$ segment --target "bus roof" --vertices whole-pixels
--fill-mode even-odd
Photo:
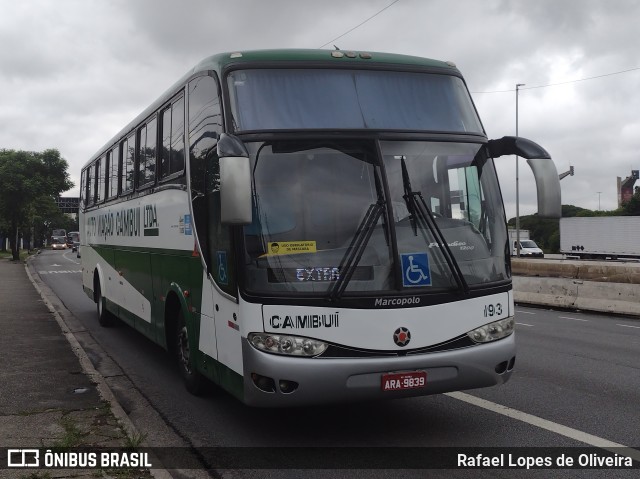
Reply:
[[[213,55],[204,59],[195,67],[193,73],[202,70],[215,70],[219,72],[229,66],[237,64],[260,62],[316,62],[357,63],[374,63],[390,65],[415,66],[429,68],[441,68],[457,72],[455,65],[450,62],[446,62],[425,58],[413,56],[379,52],[368,52],[333,50],[290,49],[282,50],[260,50],[229,52]]]
[[[339,50],[301,49],[273,49],[271,50],[254,50],[219,53],[205,58],[187,72],[157,99],[106,143],[102,148],[95,153],[83,168],[102,155],[178,92],[190,78],[201,72],[214,71],[220,76],[228,68],[256,64],[269,64],[277,67],[279,63],[283,65],[296,63],[306,67],[318,66],[329,67],[333,63],[341,68],[351,66],[358,68],[375,65],[392,69],[417,69],[432,70],[455,75],[461,74],[453,62],[392,53]]]

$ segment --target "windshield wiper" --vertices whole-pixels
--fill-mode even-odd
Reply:
[[[402,176],[404,191],[403,197],[410,215],[410,221],[416,237],[418,225],[423,232],[428,230],[434,238],[444,257],[457,285],[465,294],[469,294],[469,287],[459,266],[442,232],[438,226],[432,213],[422,195],[420,191],[413,191],[411,187],[410,180],[404,156],[401,159]],[[429,242],[426,237],[425,242]]]
[[[370,205],[358,227],[340,263],[338,270],[340,272],[338,280],[334,284],[330,297],[332,300],[336,300],[342,295],[355,271],[358,264],[372,235],[374,229],[385,209],[385,203],[380,199],[375,203]]]
[[[374,178],[377,196],[378,196],[377,202],[370,205],[359,225],[341,261],[338,269],[339,273],[339,277],[335,283],[330,294],[330,300],[337,300],[343,293],[352,277],[370,239],[374,229],[382,215],[382,225],[385,235],[385,241],[389,244],[390,238],[390,234],[386,218],[384,211],[386,207],[382,187],[378,173],[374,167]]]

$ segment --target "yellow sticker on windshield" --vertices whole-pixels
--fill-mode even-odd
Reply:
[[[268,242],[268,255],[284,255],[306,253],[313,253],[317,252],[316,247],[316,241],[289,241],[285,242]]]

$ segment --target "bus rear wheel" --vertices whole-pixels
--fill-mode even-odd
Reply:
[[[180,309],[177,320],[175,341],[176,349],[176,356],[180,372],[186,387],[189,392],[195,395],[201,394],[203,389],[203,379],[200,373],[196,370],[195,359],[191,345],[189,340],[189,336],[183,312]]]
[[[114,322],[114,318],[112,314],[107,310],[106,305],[106,300],[101,293],[101,290],[99,281],[96,281],[95,292],[96,304],[97,308],[98,320],[99,324],[104,327],[108,327],[113,326]]]

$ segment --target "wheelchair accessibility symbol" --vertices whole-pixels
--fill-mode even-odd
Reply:
[[[427,286],[431,286],[431,280],[428,255],[425,253],[407,253],[405,254],[401,254],[401,259],[403,275],[403,286],[408,287]]]
[[[228,285],[228,270],[227,255],[226,251],[217,251],[218,275],[218,282],[223,285]]]

